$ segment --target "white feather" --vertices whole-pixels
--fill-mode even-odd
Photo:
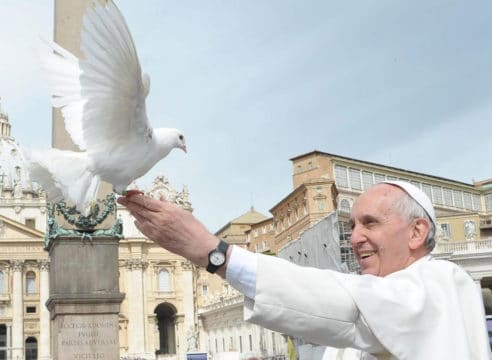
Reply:
[[[95,197],[99,188],[100,182],[99,176],[93,176],[89,170],[90,162],[85,152],[62,151],[58,149],[32,150],[22,149],[25,159],[29,165],[29,169],[30,175],[43,185],[49,201],[57,201],[62,198],[71,199],[76,205],[78,211],[86,214],[91,202]]]

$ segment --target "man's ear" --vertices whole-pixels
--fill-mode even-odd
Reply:
[[[424,246],[427,237],[430,231],[430,224],[426,219],[422,218],[418,218],[413,220],[413,226],[411,238],[409,242],[409,248],[412,250],[416,250]]]

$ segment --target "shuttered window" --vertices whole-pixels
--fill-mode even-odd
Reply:
[[[161,292],[165,292],[170,291],[170,287],[169,274],[167,270],[161,269],[159,272],[159,291]]]
[[[36,276],[34,272],[30,271],[26,274],[26,293],[29,294],[35,294],[36,290]]]

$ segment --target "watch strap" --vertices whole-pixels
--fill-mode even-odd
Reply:
[[[217,247],[208,253],[208,264],[206,268],[207,271],[211,273],[215,273],[219,268],[225,264],[226,260],[226,255],[229,244],[223,240],[221,239]],[[214,251],[215,253],[216,251],[220,252],[224,254],[224,263],[220,265],[213,265],[210,261],[210,257]]]

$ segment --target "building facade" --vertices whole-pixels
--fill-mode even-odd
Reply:
[[[256,252],[275,254],[332,211],[337,210],[339,215],[341,258],[346,261],[351,255],[349,243],[350,229],[343,226],[353,203],[360,193],[379,181],[402,179],[413,183],[429,195],[436,209],[438,225],[437,242],[434,256],[451,260],[464,267],[482,288],[488,315],[492,312],[492,179],[470,184],[317,151],[293,157],[293,190],[271,208],[271,217],[265,216],[252,209],[224,226],[215,234],[230,242]],[[119,206],[117,213],[123,224],[125,238],[119,242],[120,291],[125,293],[120,316],[120,348],[122,356],[133,357],[180,359],[189,351],[205,351],[217,358],[235,352],[239,357],[281,358],[286,355],[286,338],[281,334],[271,332],[242,321],[242,297],[218,277],[163,249],[144,237],[136,228],[127,210]],[[8,116],[0,111],[0,359],[51,359],[50,317],[45,305],[49,295],[49,259],[44,247],[44,233],[46,229],[47,205],[43,191],[28,178],[19,147],[12,138]],[[156,198],[164,197],[192,211],[187,189],[176,192],[164,177],[157,177],[151,186],[142,190]]]
[[[171,359],[183,359],[187,352],[208,351],[218,356],[217,348],[208,346],[208,342],[219,338],[217,334],[224,334],[226,322],[212,335],[208,335],[202,330],[211,324],[218,325],[217,320],[212,321],[208,314],[222,304],[223,300],[240,296],[218,277],[163,249],[145,237],[137,230],[129,213],[124,207],[118,206],[117,215],[122,222],[124,238],[119,243],[119,290],[125,294],[119,317],[119,331],[120,353],[122,358]],[[0,341],[0,359],[51,359],[50,315],[45,305],[49,297],[49,261],[48,252],[44,250],[47,218],[47,204],[44,192],[34,183],[30,181],[21,154],[21,149],[11,135],[8,116],[0,111]],[[234,349],[257,355],[266,354],[274,356],[282,352],[285,341],[280,334],[267,334],[269,341],[262,338],[265,330],[243,322],[237,312],[234,318],[234,323],[242,322],[237,339],[220,336],[221,353]],[[248,247],[246,231],[254,224],[269,218],[252,209],[225,225],[217,234],[240,246]],[[165,198],[192,212],[188,189],[178,192],[173,189],[165,177],[159,175],[147,189],[140,189],[153,198]]]
[[[271,209],[275,231],[274,242],[270,247],[275,252],[315,222],[317,217],[324,216],[334,209],[338,211],[340,222],[340,246],[342,261],[349,265],[349,271],[358,272],[358,266],[353,256],[349,242],[350,238],[350,228],[347,222],[351,207],[358,196],[373,185],[386,180],[402,180],[410,182],[424,191],[430,198],[435,208],[437,217],[436,244],[433,255],[438,258],[448,259],[464,267],[482,289],[487,313],[492,315],[492,179],[476,182],[470,184],[435,176],[318,151],[314,151],[292,158],[293,174],[293,190]],[[322,179],[327,186],[316,185],[311,193],[305,189],[313,183],[319,184]],[[299,204],[301,204],[301,216],[297,216],[298,212]],[[314,214],[308,217],[312,210]]]
[[[434,176],[318,151],[313,151],[291,159],[293,166],[293,190],[270,209],[273,216],[249,225],[249,229],[244,229],[249,251],[276,254],[302,265],[308,265],[324,251],[322,246],[317,246],[322,250],[304,249],[301,241],[295,241],[303,238],[304,234],[316,228],[319,222],[335,210],[338,216],[338,228],[335,236],[339,237],[339,252],[343,271],[358,272],[358,266],[349,244],[351,231],[348,221],[350,210],[358,196],[373,185],[386,180],[405,180],[422,189],[430,198],[435,208],[437,219],[436,247],[433,252],[433,256],[453,261],[463,267],[482,289],[483,297],[487,315],[492,313],[492,179],[470,184]],[[243,305],[239,296],[234,303],[236,307],[216,304],[213,310],[202,310],[205,316],[233,317]],[[218,334],[211,329],[203,336],[218,339],[223,341],[239,331],[233,321],[225,324]],[[310,355],[303,358],[309,358],[320,349],[303,344],[301,349]],[[334,252],[330,252],[321,259],[326,262]],[[207,331],[206,319],[202,324],[202,330]],[[215,343],[213,339],[209,347],[213,349]]]
[[[117,210],[118,217],[122,220],[124,239],[120,240],[119,253],[120,291],[126,294],[121,305],[120,321],[120,352],[123,356],[132,357],[175,359],[182,359],[188,351],[198,350],[198,343],[196,290],[197,268],[188,261],[165,250],[143,236],[134,225],[134,220],[125,208],[119,206]],[[145,194],[158,199],[163,197],[191,211],[191,205],[186,187],[182,192],[176,192],[164,177],[158,176]]]
[[[198,324],[200,343],[200,350],[207,352],[215,360],[234,360],[255,358],[262,359],[281,360],[285,359],[287,348],[287,339],[283,335],[247,322],[243,320],[243,309],[244,297],[218,276],[208,273],[204,268],[197,269],[198,275],[197,282]],[[218,230],[215,235],[234,245],[249,249],[259,249],[270,244],[269,238],[273,233],[272,219],[252,209],[230,221]],[[251,233],[252,226],[260,228]],[[266,251],[266,247],[261,249]]]
[[[233,289],[230,289],[226,292],[210,297],[207,302],[199,310],[201,348],[215,360],[230,359],[244,360],[253,358],[275,360],[285,360],[287,353],[287,338],[281,334],[244,321],[244,299],[243,295]]]
[[[44,250],[47,213],[47,205],[44,193],[37,185],[29,180],[22,158],[20,148],[11,135],[8,116],[0,111],[0,359],[51,359],[50,316],[45,304],[49,296],[49,261],[48,252]],[[119,318],[120,350],[122,356],[148,358],[182,359],[188,351],[198,350],[197,307],[196,299],[197,270],[192,264],[180,257],[168,252],[144,237],[136,228],[126,208],[118,207],[117,214],[123,224],[124,237],[119,244],[119,290],[125,294]],[[187,188],[179,192],[175,191],[164,177],[158,176],[148,189],[142,189],[149,195],[159,199],[163,196],[192,212]]]
[[[246,232],[247,250],[254,252],[260,252],[268,254],[273,254],[274,248],[270,248],[274,243],[274,237],[275,233],[273,219],[272,217],[271,217],[264,220],[251,225],[251,229]]]

